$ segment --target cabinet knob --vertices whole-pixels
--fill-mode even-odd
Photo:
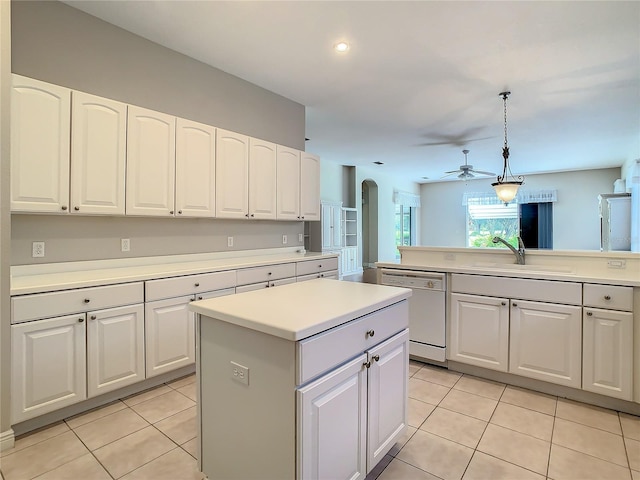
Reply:
[[[85,305],[86,304],[90,303],[90,299],[86,298],[84,300]]]
[[[593,312],[589,311],[587,312],[587,316],[593,316]]]
[[[304,216],[299,217],[304,220]]]
[[[506,306],[507,304],[507,303],[503,301],[502,303],[501,301],[501,305],[503,306]]]
[[[379,355],[374,355],[372,358],[372,360],[377,362],[377,360],[378,362],[380,358]]]
[[[180,210],[179,209],[178,214],[182,214],[182,210]]]
[[[60,208],[64,211],[66,211],[68,207],[67,206],[63,206]]]
[[[519,305],[517,303],[513,303],[512,305],[513,307],[517,307]]]
[[[319,275],[321,279],[322,278],[324,277],[324,274],[321,274]]]
[[[267,275],[270,275],[268,276],[272,275],[272,272],[268,272]]]
[[[249,216],[253,217],[256,215],[252,214]]]
[[[79,318],[78,321],[79,323],[83,323],[84,322],[84,318]]]
[[[92,320],[96,320],[97,316],[95,315],[91,315],[90,319]]]
[[[271,283],[270,287],[271,285],[271,287],[275,287],[275,283]]]
[[[322,268],[322,266],[323,265],[319,264],[318,268]]]
[[[609,295],[605,295],[604,298],[606,300],[611,300],[611,296]]]
[[[244,215],[246,216],[244,217],[247,217],[248,219],[249,215],[248,213]]]
[[[201,296],[196,297],[199,299],[197,300],[203,300],[203,297]]]
[[[75,206],[74,209],[75,211],[79,211],[81,209],[77,206]]]
[[[368,330],[365,335],[365,337],[373,337],[375,335],[375,331],[373,330]]]
[[[198,283],[193,284],[196,286],[194,287],[198,287],[201,285]]]
[[[173,215],[174,213],[174,211],[172,210],[168,212],[170,213],[168,214]]]

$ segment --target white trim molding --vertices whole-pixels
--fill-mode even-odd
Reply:
[[[8,430],[0,433],[0,452],[8,450],[14,447],[15,443],[15,437],[13,429]]]

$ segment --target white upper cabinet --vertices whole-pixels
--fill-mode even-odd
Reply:
[[[276,144],[254,138],[250,138],[249,163],[249,205],[248,216],[252,219],[265,219],[276,220]]]
[[[165,216],[172,216],[174,212],[175,158],[175,131],[176,119],[172,116],[134,106],[129,106],[128,113],[126,208],[126,215]]]
[[[84,93],[73,91],[72,98],[71,186],[70,188],[71,213],[125,215],[125,179],[127,106],[125,104]]]
[[[176,125],[176,171],[175,188],[176,192],[175,205],[176,216],[191,217],[215,217],[216,141],[216,128],[210,126],[178,118]]]
[[[250,137],[221,129],[217,129],[216,136],[217,153],[216,164],[216,216],[220,218],[231,218],[242,219],[247,217],[248,210],[249,162],[249,138]]]
[[[11,210],[15,212],[39,212],[62,213],[67,212],[69,207],[70,123],[70,105],[71,91],[65,88],[13,74],[11,105]]]
[[[282,146],[278,145],[277,150],[277,216],[278,220],[300,220],[300,151]]]
[[[315,221],[320,220],[321,216],[320,209],[320,157],[307,152],[301,152],[300,157],[300,219],[307,221]]]

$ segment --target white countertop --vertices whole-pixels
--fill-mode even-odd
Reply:
[[[399,247],[402,254],[402,262],[377,262],[375,267],[408,270],[427,271],[509,277],[592,283],[640,287],[640,254],[627,252],[554,251],[533,250],[527,251],[526,265],[514,265],[514,255],[507,249],[485,249],[433,247]],[[610,262],[623,262],[626,268],[610,268]]]
[[[300,253],[292,249],[282,252],[283,248],[262,251],[229,252],[205,254],[182,255],[159,257],[141,257],[137,258],[35,265],[11,267],[11,296],[114,284],[227,270],[280,263],[293,262],[316,259],[320,257],[335,257],[337,254],[325,254],[312,252]]]
[[[323,279],[318,279],[276,287],[189,303],[189,308],[196,313],[293,341],[303,339],[408,298],[412,294],[410,289],[370,284]]]

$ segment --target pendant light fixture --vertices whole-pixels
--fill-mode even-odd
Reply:
[[[510,169],[508,161],[509,155],[509,149],[507,139],[507,99],[511,92],[506,91],[499,94],[503,99],[504,105],[504,139],[503,156],[504,162],[502,175],[497,177],[497,182],[491,184],[493,186],[499,199],[506,205],[515,198],[519,187],[523,184],[524,177],[520,175],[516,177],[514,177]]]

